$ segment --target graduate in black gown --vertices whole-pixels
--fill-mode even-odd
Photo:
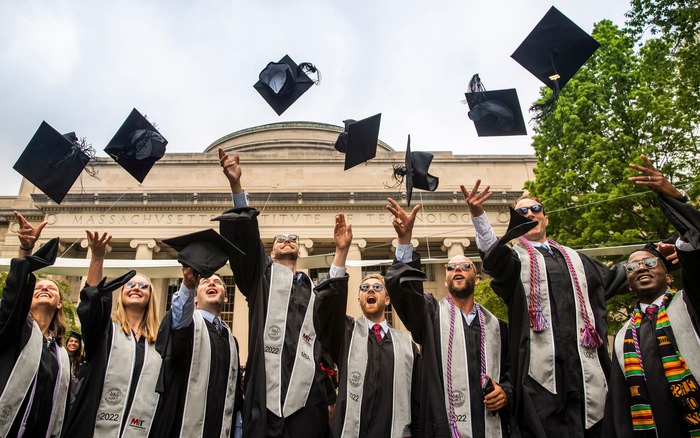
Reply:
[[[385,276],[388,291],[393,307],[422,349],[422,372],[420,406],[420,437],[456,437],[463,436],[486,437],[517,436],[518,429],[512,418],[513,390],[509,375],[507,326],[474,301],[474,287],[477,281],[475,265],[466,257],[460,255],[452,257],[446,267],[445,285],[449,294],[439,301],[422,290],[426,275],[421,269],[420,255],[414,252],[411,242],[413,225],[420,205],[415,206],[409,215],[395,201],[389,198],[388,210],[394,215],[393,223],[398,239],[396,259]]]
[[[15,213],[20,224],[20,258],[12,258],[0,305],[0,436],[17,437],[42,437],[60,434],[67,406],[70,369],[68,356],[62,345],[66,327],[63,318],[61,293],[57,283],[47,279],[37,280],[33,272],[54,263],[58,247],[58,238],[51,240],[31,255],[34,246],[46,221],[34,229],[19,213]]]
[[[109,282],[103,276],[103,265],[108,243],[111,239],[110,234],[87,231],[88,245],[92,253],[86,284],[80,294],[81,301],[77,310],[80,319],[88,368],[63,431],[63,437],[120,437],[128,432],[130,436],[147,436],[151,426],[158,398],[155,388],[160,367],[160,357],[154,347],[159,321],[157,300],[149,278],[131,271]],[[120,287],[116,315],[112,318],[112,293]]]
[[[697,273],[700,265],[700,212],[680,200],[686,196],[679,191],[644,157],[646,167],[631,165],[643,174],[631,179],[640,185],[645,185],[657,193],[663,212],[680,233],[676,253],[681,266],[683,289],[677,292],[668,290],[666,276],[670,264],[652,244],[632,253],[626,263],[628,288],[639,300],[631,318],[622,328],[615,338],[612,369],[605,416],[605,432],[608,437],[686,437],[700,435],[700,342],[700,278]]]
[[[515,416],[524,436],[547,437],[561,436],[580,437],[599,436],[601,431],[607,380],[610,370],[610,360],[607,348],[607,327],[605,299],[625,290],[625,273],[621,263],[611,268],[592,258],[578,253],[546,237],[548,218],[540,200],[528,196],[520,197],[511,213],[509,229],[500,240],[496,238],[481,204],[491,196],[488,186],[479,192],[479,179],[471,192],[462,186],[462,191],[469,207],[476,233],[476,242],[483,259],[483,271],[492,277],[491,288],[507,303],[510,334],[510,354],[515,392]],[[507,243],[517,237],[519,242],[511,248]]]
[[[204,234],[216,234],[213,229],[186,236],[187,246],[183,247],[170,243],[174,238],[163,241],[181,250],[178,259],[183,265],[183,280],[180,290],[173,295],[171,308],[161,323],[156,348],[164,359],[157,388],[161,396],[151,437],[234,437],[236,420],[243,406],[238,344],[230,329],[221,319],[224,306],[228,301],[226,286],[221,277],[214,272],[226,264],[228,257],[217,245],[198,240]],[[217,235],[214,239],[224,241]]]
[[[232,160],[219,148],[220,163],[231,187],[235,207],[219,217],[221,234],[245,253],[231,258],[230,263],[239,289],[247,300],[249,312],[249,350],[246,366],[243,435],[247,437],[325,437],[328,431],[328,399],[325,382],[327,378],[319,365],[322,353],[313,325],[313,283],[306,273],[296,271],[300,243],[297,235],[276,236],[271,254],[266,254],[260,236],[257,218],[258,210],[248,206],[240,181],[241,169],[238,154],[234,152]],[[332,270],[328,279],[318,285],[316,289],[340,287],[344,279]]]
[[[81,382],[87,370],[87,364],[84,358],[82,344],[82,337],[80,333],[71,331],[68,336],[65,348],[69,355],[71,370],[70,395],[70,404],[72,404],[79,391]]]
[[[383,278],[375,273],[363,278],[358,295],[358,301],[363,315],[357,319],[346,314],[348,300],[347,277],[343,281],[344,286],[317,292],[315,318],[320,343],[331,355],[339,370],[339,391],[331,425],[331,437],[403,437],[407,433],[417,437],[420,388],[420,354],[417,347],[405,333],[398,332],[387,324],[384,312],[389,302]],[[336,250],[332,265],[343,269],[352,238],[351,225],[346,224],[344,214],[339,214],[336,218],[335,238]],[[356,347],[366,351],[357,352]]]

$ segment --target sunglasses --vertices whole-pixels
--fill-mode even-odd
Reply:
[[[360,285],[360,290],[364,292],[369,292],[370,288],[374,290],[376,292],[381,292],[384,288],[384,286],[380,283],[374,283],[372,284],[364,283]]]
[[[470,262],[463,262],[459,263],[449,263],[445,265],[446,268],[448,272],[456,270],[458,266],[461,270],[466,271],[470,270],[472,266]]]
[[[516,208],[516,212],[523,216],[527,214],[528,210],[532,211],[533,214],[537,214],[544,211],[544,209],[542,205],[536,204],[528,207],[524,207]]]
[[[129,281],[125,285],[127,289],[131,289],[132,288],[137,287],[142,290],[147,290],[151,286],[147,283],[141,282],[136,283],[138,282]]]
[[[286,236],[284,235],[279,235],[275,237],[275,242],[278,243],[283,243],[287,240],[288,240],[292,243],[297,243],[298,239],[298,236],[294,234],[291,234]]]
[[[640,268],[642,262],[646,268],[650,269],[656,267],[658,263],[658,257],[649,257],[644,259],[640,262],[638,261],[630,262],[624,265],[625,269],[630,273],[634,272]]]

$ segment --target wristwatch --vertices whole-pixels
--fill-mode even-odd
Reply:
[[[684,203],[687,203],[689,200],[689,198],[687,194],[684,190],[681,189],[677,189],[682,196],[679,200]]]

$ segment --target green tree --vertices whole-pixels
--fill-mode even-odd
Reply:
[[[490,279],[481,280],[475,287],[474,296],[476,301],[490,311],[493,315],[502,320],[508,322],[508,316],[507,307],[504,301],[499,297],[496,294],[490,286]]]

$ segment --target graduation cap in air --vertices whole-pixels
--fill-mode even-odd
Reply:
[[[208,278],[225,265],[234,252],[242,252],[234,245],[214,230],[213,228],[163,240],[163,243],[168,245],[179,252],[178,261],[184,266],[189,267],[204,278]]]
[[[15,164],[14,169],[59,205],[94,155],[94,150],[89,147],[82,147],[78,141],[77,136],[73,132],[63,135],[58,132],[47,123],[43,121],[38,129]]]
[[[477,73],[470,79],[469,90],[465,95],[469,110],[468,117],[474,122],[478,136],[496,136],[523,135],[527,134],[526,126],[523,118],[516,90],[509,89],[486,91]]]
[[[430,153],[421,151],[411,152],[410,147],[410,136],[409,134],[404,165],[400,165],[394,166],[393,175],[400,186],[404,179],[406,183],[407,205],[410,206],[412,195],[413,188],[430,191],[434,191],[438,188],[439,178],[429,174],[428,171],[434,155]]]
[[[315,83],[320,83],[320,73],[315,66],[307,62],[302,63],[298,65],[286,54],[279,62],[271,62],[260,72],[258,81],[253,86],[279,116],[285,111]],[[317,81],[312,80],[306,73],[317,73]]]
[[[511,207],[509,207],[510,213],[509,225],[503,236],[499,239],[499,243],[505,244],[528,233],[531,230],[537,226],[538,222],[530,219],[520,214]]]
[[[531,110],[540,111],[541,115],[545,115],[552,110],[560,91],[597,49],[600,45],[599,43],[553,6],[541,20],[511,56],[516,61],[535,76],[553,91],[552,98],[546,102],[534,105]]]
[[[134,108],[104,150],[108,154],[130,174],[141,183],[157,161],[164,156],[166,148],[168,142],[157,130],[139,111]]]
[[[376,156],[379,129],[381,117],[381,113],[359,121],[351,119],[344,121],[345,127],[344,132],[340,134],[335,144],[335,149],[342,153],[345,153],[345,171],[355,166],[370,160]]]

